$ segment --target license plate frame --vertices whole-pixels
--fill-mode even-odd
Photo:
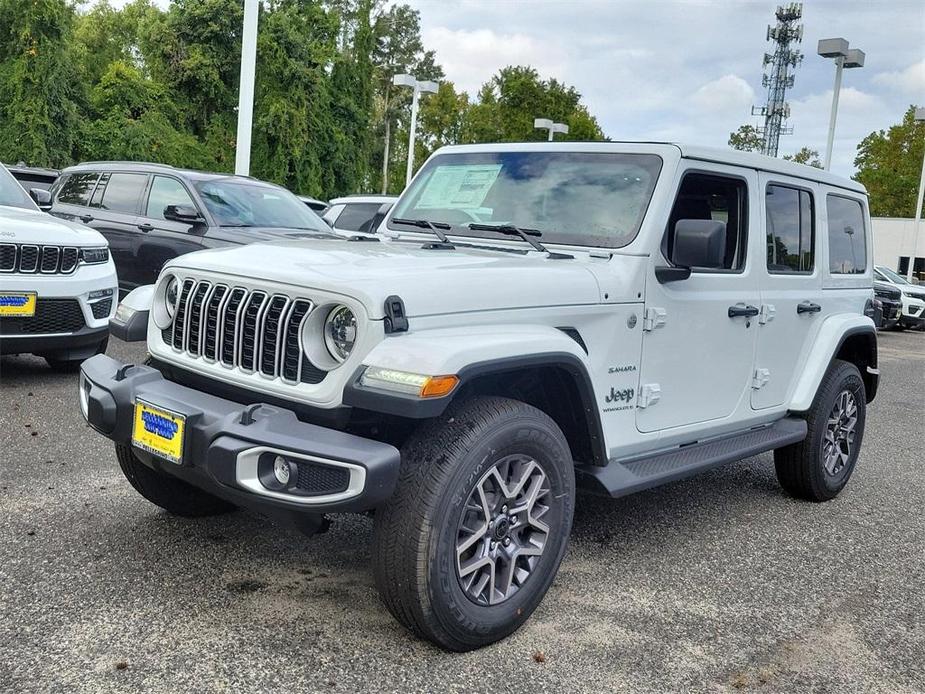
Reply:
[[[133,414],[132,445],[144,451],[175,464],[183,465],[184,442],[186,431],[186,416],[172,410],[140,398],[135,398]],[[145,414],[151,415],[145,418]]]
[[[0,318],[25,318],[34,317],[37,303],[37,296],[36,292],[0,292]]]

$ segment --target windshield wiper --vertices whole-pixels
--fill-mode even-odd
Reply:
[[[454,249],[455,247],[442,230],[444,229],[448,230],[452,227],[449,224],[441,222],[434,222],[424,219],[416,219],[394,218],[390,220],[392,223],[413,226],[424,229],[428,229],[440,240],[440,244],[428,244],[423,247],[428,248],[433,248]]]
[[[477,223],[468,223],[468,228],[472,230],[485,231],[492,231],[510,236],[517,236],[529,244],[536,250],[540,252],[546,253],[548,258],[553,259],[574,259],[572,255],[550,251],[541,243],[535,237],[541,237],[542,233],[538,229],[523,228],[510,224],[500,224],[496,225]]]

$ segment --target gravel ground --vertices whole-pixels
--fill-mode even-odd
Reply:
[[[524,628],[503,643],[466,655],[447,654],[408,636],[379,604],[370,573],[371,519],[337,515],[329,532],[311,539],[245,512],[191,522],[169,516],[134,493],[119,471],[110,442],[88,430],[76,406],[76,377],[54,374],[36,357],[4,357],[0,370],[0,690],[13,692],[490,691],[598,691],[925,692],[925,482],[922,475],[925,399],[925,334],[887,332],[881,336],[881,391],[869,413],[864,448],[852,481],[838,500],[818,506],[784,496],[775,481],[771,455],[758,456],[691,480],[619,500],[580,497],[569,552],[547,598]],[[109,353],[118,358],[140,362],[143,350],[113,340]]]

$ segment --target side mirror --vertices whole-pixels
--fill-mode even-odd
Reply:
[[[681,219],[674,226],[671,259],[673,266],[656,267],[656,276],[659,282],[663,283],[688,279],[692,268],[720,269],[724,266],[726,247],[726,226],[724,222],[709,220]]]
[[[164,210],[164,218],[168,220],[195,225],[204,222],[205,220],[195,207],[186,205],[167,205]]]
[[[385,202],[380,206],[370,222],[368,228],[368,233],[376,233],[379,227],[391,209],[394,203],[392,202]]]
[[[31,188],[29,191],[29,195],[32,199],[42,211],[47,212],[52,208],[52,198],[49,191],[39,188]]]

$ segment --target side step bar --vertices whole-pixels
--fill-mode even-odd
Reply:
[[[692,444],[644,457],[638,457],[620,461],[612,460],[605,466],[594,466],[584,465],[576,467],[576,481],[579,487],[593,493],[618,497],[671,482],[687,478],[722,464],[732,462],[803,440],[807,434],[807,422],[798,418],[784,418],[772,424],[721,438]]]

